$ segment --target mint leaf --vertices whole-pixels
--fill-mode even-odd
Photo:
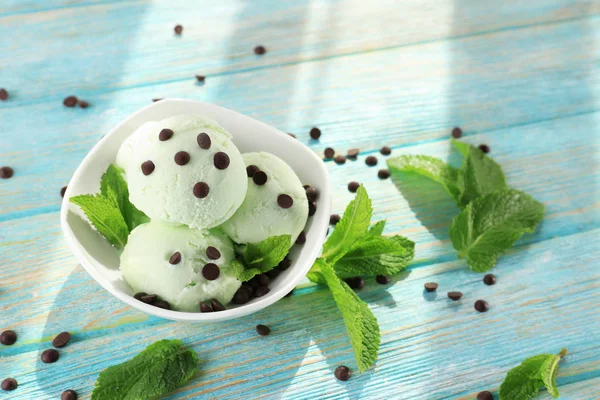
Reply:
[[[116,195],[111,189],[106,193],[110,198],[106,198],[100,195],[90,195],[88,194],[71,197],[69,200],[80,207],[93,225],[97,230],[101,234],[112,244],[122,249],[127,242],[127,238],[129,233],[129,229],[115,201]]]
[[[470,150],[471,146],[467,143],[458,141],[453,138],[451,138],[451,142],[454,146],[461,154],[464,158],[468,157]]]
[[[378,323],[375,317],[367,305],[356,294],[350,287],[337,276],[331,265],[325,262],[321,262],[320,268],[323,275],[338,307],[342,314],[350,338],[358,368],[362,372],[369,368],[375,361],[377,357],[380,341],[380,333]]]
[[[387,164],[390,169],[397,171],[411,172],[419,174],[429,178],[443,185],[446,190],[457,204],[461,204],[460,199],[462,192],[462,178],[459,170],[434,157],[419,155],[403,155],[397,157],[391,158],[387,160]]]
[[[525,360],[518,366],[509,371],[500,387],[499,396],[499,400],[529,400],[536,396],[541,388],[546,386],[550,394],[555,398],[559,396],[555,381],[555,377],[559,360],[567,353],[565,348],[558,355],[548,354],[544,354],[531,357]]]
[[[114,201],[118,207],[130,231],[140,224],[148,222],[149,218],[132,204],[129,199],[129,195],[127,183],[123,177],[123,170],[113,164],[110,164],[107,170],[103,175],[101,179],[101,195]],[[110,194],[111,190],[114,194]]]
[[[386,220],[381,220],[371,225],[368,231],[368,235],[371,236],[381,236],[383,233],[386,224]]]
[[[462,208],[475,199],[493,192],[503,190],[509,188],[506,184],[504,174],[500,166],[478,148],[468,145],[468,153],[465,158],[465,161],[460,171],[463,178],[463,185],[461,189],[460,204]],[[465,144],[454,141],[453,144],[458,148],[461,153],[466,152]]]
[[[335,229],[324,244],[322,255],[329,262],[334,262],[342,256],[354,243],[358,239],[365,235],[369,226],[372,213],[372,207],[371,202],[364,187],[360,185],[356,193],[356,197],[348,205],[341,219],[336,225]]]
[[[306,275],[308,279],[314,283],[321,285],[327,285],[327,282],[321,271],[321,267],[326,261],[322,258],[318,258],[313,265],[310,270],[308,274]]]
[[[495,265],[500,254],[512,247],[517,240],[525,233],[530,233],[534,232],[538,223],[542,220],[544,213],[544,206],[524,192],[512,189],[492,193],[477,199],[467,205],[465,209],[453,219],[450,231],[450,236],[454,247],[458,252],[458,258],[466,258],[468,264],[471,269],[478,272],[483,272],[489,270]]]
[[[335,263],[334,268],[338,274],[346,277],[356,276],[394,275],[405,269],[408,264],[414,257],[414,242],[400,236],[387,237],[381,236],[372,237],[368,236],[366,239],[357,241],[353,247],[339,260]]]
[[[196,354],[191,350],[182,349],[182,342],[178,340],[161,340],[149,346],[132,359],[121,364],[110,367],[101,372],[96,382],[91,398],[93,400],[130,400],[153,399],[164,395],[181,386],[193,376],[197,369],[198,359]]]
[[[236,275],[237,279],[243,282],[247,282],[255,276],[269,271],[275,268],[277,266],[263,267],[253,267],[246,265],[242,259],[233,259],[232,262],[232,267]]]
[[[282,235],[278,236],[272,236],[258,243],[249,243],[246,247],[243,256],[245,263],[250,267],[254,267],[262,269],[276,266],[288,253],[291,246],[291,235]]]

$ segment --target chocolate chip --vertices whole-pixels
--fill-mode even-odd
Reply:
[[[352,277],[344,280],[348,285],[350,288],[355,289],[362,289],[365,285],[364,279],[360,277]]]
[[[324,154],[325,158],[329,159],[334,157],[335,152],[333,148],[329,147],[328,147],[324,150]]]
[[[170,264],[175,265],[181,262],[182,257],[180,252],[177,251],[173,253],[170,258],[169,261]]]
[[[338,155],[334,157],[334,162],[339,165],[345,164],[346,160],[346,157],[342,155]]]
[[[171,306],[170,305],[167,301],[161,300],[156,300],[152,305],[156,307],[168,310],[171,310]]]
[[[60,191],[61,198],[62,196],[64,199],[64,195],[67,189],[67,186],[63,186]]]
[[[134,295],[133,297],[137,300],[141,301],[141,299],[142,297],[147,295],[147,293],[143,292],[139,292],[135,294]]]
[[[211,140],[210,136],[206,133],[203,132],[197,135],[197,142],[200,148],[205,149],[205,150],[210,148],[211,146]]]
[[[152,305],[153,304],[158,300],[158,296],[155,294],[148,294],[150,295],[145,295],[140,298],[140,302],[141,301],[144,303]]]
[[[175,163],[181,166],[186,165],[190,160],[190,156],[188,152],[184,151],[180,151],[175,154],[174,159]]]
[[[246,167],[247,176],[249,177],[253,177],[256,172],[260,171],[260,169],[258,166],[254,165],[250,165]]]
[[[164,129],[162,129],[159,134],[159,140],[162,141],[166,141],[170,139],[173,135],[174,134],[173,130],[166,128]]]
[[[41,357],[42,362],[47,363],[52,363],[56,362],[59,358],[59,354],[57,350],[53,349],[47,349],[42,352]]]
[[[71,337],[70,333],[65,331],[60,333],[53,339],[52,344],[53,346],[57,348],[61,348],[63,347],[70,341]]]
[[[492,393],[488,391],[483,391],[477,394],[477,400],[494,400]],[[454,129],[458,129],[460,128],[456,128]]]
[[[212,299],[211,302],[211,304],[213,311],[223,311],[226,309],[218,300],[214,299]]]
[[[280,194],[277,198],[277,202],[280,207],[286,209],[287,209],[291,208],[293,204],[293,200],[292,197],[286,194]]]
[[[360,150],[357,148],[352,148],[347,151],[347,156],[350,158],[354,158],[358,155]]]
[[[496,282],[496,276],[492,274],[488,274],[484,276],[483,281],[486,285],[494,285]]]
[[[199,304],[200,312],[204,313],[209,312],[213,312],[213,311],[212,307],[204,302],[201,301]]]
[[[278,276],[279,276],[281,272],[282,271],[276,268],[266,272],[266,274],[270,279],[274,279]]]
[[[311,187],[311,185],[305,184],[304,183],[303,188],[305,191],[309,188]]]
[[[212,260],[216,260],[220,258],[222,256],[221,255],[220,251],[216,248],[212,246],[208,246],[206,250],[206,254],[208,258]]]
[[[482,144],[478,146],[480,150],[484,153],[486,153],[486,154],[490,152],[490,148],[489,146],[485,144]]]
[[[212,281],[218,278],[220,274],[220,270],[218,266],[216,264],[212,263],[208,263],[203,267],[202,272],[202,276],[203,274],[204,278],[210,281]]]
[[[317,206],[316,202],[312,201],[309,201],[308,208],[308,214],[309,216],[313,216],[316,212],[317,208]]]
[[[204,182],[199,182],[194,185],[193,190],[193,194],[198,198],[204,198],[208,196],[210,189],[208,184]]]
[[[220,170],[224,170],[225,169],[229,166],[230,162],[230,158],[229,157],[226,153],[222,152],[216,152],[213,159],[215,167]]]
[[[2,88],[0,88],[0,100],[4,101],[8,99],[9,95],[6,89]]]
[[[356,193],[357,190],[360,185],[361,184],[355,181],[351,181],[348,185],[348,190],[352,193]]]
[[[89,107],[89,103],[87,101],[83,100],[78,100],[78,106],[83,109],[85,109]]]
[[[312,201],[316,201],[319,193],[317,188],[310,186],[305,190],[305,192],[308,199],[308,200]]]
[[[261,287],[262,286],[268,286],[270,281],[268,276],[265,274],[259,274],[258,277],[258,281]]]
[[[391,281],[391,277],[389,276],[381,275],[377,275],[376,278],[377,283],[382,284],[389,284]]]
[[[78,398],[78,397],[77,393],[73,390],[65,390],[61,395],[61,400],[77,400]]]
[[[282,271],[286,270],[287,269],[291,266],[292,263],[291,258],[290,260],[287,256],[278,264],[278,268]]]
[[[183,26],[181,25],[176,25],[174,28],[174,30],[175,34],[180,35],[181,35],[181,34],[183,30]]]
[[[462,137],[462,129],[458,127],[454,127],[456,128],[453,128],[451,134],[453,138],[458,139]]]
[[[199,83],[204,83],[205,81],[205,76],[201,75],[195,75],[196,79]]]
[[[334,225],[334,226],[339,222],[341,218],[340,215],[336,214],[331,214],[330,217],[330,222],[329,220],[330,225]]]
[[[317,140],[319,139],[321,135],[321,131],[319,128],[315,127],[312,127],[309,133],[311,138],[315,140]]]
[[[294,289],[291,290],[291,291],[287,293],[284,297],[291,297],[294,291]]]
[[[254,297],[261,297],[268,293],[271,290],[267,287],[265,286],[259,286],[255,291],[254,295],[256,296]]]
[[[264,46],[260,45],[259,45],[254,48],[254,53],[257,55],[264,55],[266,52],[266,48]]]
[[[155,168],[155,166],[153,162],[148,160],[142,163],[141,166],[142,173],[146,176],[150,175],[154,170]]]
[[[12,330],[4,330],[0,335],[0,343],[7,346],[12,345],[16,342],[17,338],[17,333]]]
[[[374,156],[367,156],[365,160],[366,165],[370,166],[374,166],[377,165],[378,161],[376,157]]]
[[[17,381],[15,379],[11,378],[7,378],[3,380],[1,384],[1,388],[5,391],[11,391],[16,389],[18,385]]]
[[[436,291],[438,287],[438,283],[433,282],[429,282],[424,284],[424,287],[427,292],[431,292]]]
[[[477,300],[474,304],[474,308],[479,312],[486,312],[489,310],[489,306],[487,302],[483,300]]]
[[[8,179],[12,177],[14,175],[14,171],[11,167],[5,166],[0,168],[0,178],[4,179]]]
[[[63,105],[67,107],[74,107],[77,103],[78,99],[74,96],[67,96],[63,101]]]
[[[463,295],[461,292],[456,292],[456,291],[454,292],[448,292],[448,294],[447,294],[450,299],[454,301],[457,301],[461,299]]]
[[[298,236],[295,242],[296,244],[301,245],[305,243],[306,241],[306,235],[304,231],[302,231]]]
[[[253,181],[255,184],[260,186],[265,184],[266,183],[268,179],[267,174],[263,171],[258,171],[254,173],[253,177]]]
[[[383,155],[390,155],[392,151],[391,147],[385,146],[380,149],[380,153]]]
[[[236,292],[233,297],[232,301],[236,304],[246,304],[250,299],[250,294],[248,290],[242,287],[240,287]]]
[[[343,365],[336,367],[334,374],[337,379],[341,381],[347,381],[350,377],[351,373],[349,368]]]
[[[262,336],[266,336],[270,334],[270,330],[271,331],[269,327],[265,325],[260,324],[256,326],[256,330],[258,334]]]

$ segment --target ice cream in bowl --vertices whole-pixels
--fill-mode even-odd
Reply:
[[[61,225],[68,244],[78,260],[93,278],[114,296],[143,312],[174,320],[201,321],[220,321],[247,315],[267,307],[285,296],[303,279],[318,255],[327,231],[330,209],[330,187],[327,172],[321,160],[315,153],[287,134],[251,118],[217,106],[189,100],[165,99],[154,103],[132,115],[103,137],[77,168],[65,194],[61,211]]]

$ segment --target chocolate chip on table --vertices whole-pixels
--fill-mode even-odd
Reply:
[[[203,274],[204,278],[210,281],[216,280],[219,277],[220,273],[220,269],[216,264],[212,263],[208,263],[203,267],[202,272],[202,276]]]
[[[14,171],[11,167],[5,166],[0,168],[0,178],[4,179],[8,179],[12,177],[14,175]]]
[[[382,284],[388,284],[391,282],[391,278],[390,276],[382,275],[377,275],[376,278],[377,283]]]
[[[251,178],[252,177],[253,177],[256,172],[260,171],[260,169],[258,166],[254,165],[250,165],[246,167],[247,176]]]
[[[56,362],[59,358],[59,354],[57,350],[53,349],[47,349],[42,352],[41,357],[42,362],[47,363],[52,363]]]
[[[141,166],[142,173],[146,176],[150,175],[153,171],[154,171],[155,167],[154,163],[151,161],[149,160],[142,163]]]
[[[267,287],[265,286],[259,286],[255,291],[254,295],[256,296],[254,297],[261,297],[268,293],[271,290]]]
[[[153,304],[158,300],[158,296],[155,294],[146,294],[148,295],[141,296],[140,301],[147,304]]]
[[[264,55],[266,52],[266,48],[264,46],[260,45],[256,46],[255,45],[254,52],[257,55]]]
[[[342,155],[338,155],[334,157],[334,162],[339,165],[345,164],[346,160],[346,157]]]
[[[233,297],[233,303],[238,305],[245,304],[250,300],[250,295],[248,290],[241,287],[236,291],[236,292]]]
[[[386,179],[390,177],[390,173],[388,169],[380,169],[378,172],[378,178],[381,179]]]
[[[63,105],[67,107],[73,107],[76,105],[78,100],[77,97],[73,96],[67,96],[63,101]]]
[[[316,201],[318,197],[318,189],[314,187],[310,186],[309,187],[305,189],[305,192],[308,200],[312,201]]]
[[[378,161],[376,157],[374,156],[367,156],[365,160],[366,165],[370,166],[374,166],[377,165]]]
[[[458,139],[462,137],[462,133],[463,133],[461,128],[457,127],[455,127],[454,129],[453,127],[451,134],[453,138]]]
[[[483,391],[479,393],[478,394],[476,399],[479,400],[494,400],[492,393],[488,391]]]
[[[195,75],[196,79],[199,83],[204,83],[205,81],[205,76],[201,75]]]
[[[211,304],[213,311],[223,311],[226,309],[218,300],[214,299],[212,299],[211,302]]]
[[[392,150],[390,147],[386,146],[385,146],[380,149],[380,153],[383,155],[390,155]]]
[[[226,153],[222,152],[216,152],[213,159],[215,167],[220,170],[224,170],[225,169],[229,166],[230,162],[230,158],[229,157]]]
[[[175,265],[181,262],[182,257],[180,252],[177,251],[172,254],[169,260],[169,263],[173,265]]]
[[[17,381],[13,378],[7,378],[3,380],[1,384],[1,388],[5,391],[11,391],[16,389],[18,385]]]
[[[291,297],[294,291],[294,289],[291,290],[291,291],[287,293],[284,297]]]
[[[334,374],[337,379],[341,381],[347,381],[350,377],[351,373],[349,368],[343,365],[336,367]]]
[[[61,400],[77,400],[78,398],[78,397],[77,393],[73,390],[65,390],[61,395]]]
[[[489,306],[487,302],[483,300],[477,300],[474,304],[474,308],[479,312],[486,312],[489,310]]]
[[[213,312],[213,311],[212,307],[204,302],[201,301],[199,304],[200,312],[203,313],[209,312]]]
[[[306,241],[306,235],[304,231],[301,231],[296,240],[295,243],[300,245],[305,243]]]
[[[350,288],[355,289],[362,289],[365,285],[364,279],[360,277],[352,277],[344,280],[348,285]]]
[[[175,154],[174,159],[175,163],[178,165],[182,166],[187,164],[190,160],[190,155],[188,152],[184,151],[180,151]]]
[[[60,191],[61,198],[62,196],[64,199],[64,195],[66,191],[67,187],[68,186],[63,186]]]
[[[200,148],[205,149],[205,150],[210,149],[211,145],[211,140],[210,136],[206,133],[203,132],[197,135],[197,142]]]
[[[166,128],[164,129],[162,129],[159,134],[159,140],[162,141],[166,141],[170,139],[173,135],[174,134],[173,130]]]
[[[330,159],[334,157],[335,153],[334,149],[330,147],[327,147],[324,151],[324,155],[326,159]]]
[[[286,194],[280,194],[277,198],[277,202],[280,207],[286,209],[291,208],[293,205],[293,198],[290,196]]]
[[[357,157],[360,151],[358,148],[352,148],[347,151],[347,157],[352,158],[353,158]]]
[[[0,88],[0,100],[4,101],[8,99],[9,95],[6,89],[2,88]]]
[[[339,222],[341,218],[339,214],[331,214],[330,217],[330,222],[329,220],[330,225],[334,225],[334,226]]]
[[[68,342],[70,341],[71,337],[70,333],[65,331],[58,334],[52,341],[52,345],[57,348],[61,348],[67,345]]]
[[[168,310],[171,310],[171,306],[170,305],[167,301],[161,300],[156,300],[152,305],[156,307]]]
[[[221,255],[220,251],[216,248],[212,246],[208,246],[206,250],[206,254],[208,258],[212,260],[216,260],[220,258],[222,256]]]
[[[438,286],[438,284],[434,282],[428,282],[424,284],[424,287],[427,292],[432,292],[437,290]]]
[[[80,108],[85,109],[89,107],[89,102],[88,102],[84,100],[78,100],[78,105]]]
[[[315,127],[312,127],[309,133],[311,138],[314,140],[318,140],[319,139],[321,135],[321,131],[319,128]]]
[[[175,34],[180,35],[181,35],[181,34],[183,30],[183,26],[178,24],[178,25],[175,26],[174,29]]]
[[[494,285],[496,282],[496,276],[492,274],[488,274],[484,276],[483,281],[486,285]]]
[[[263,171],[257,171],[253,176],[253,182],[257,185],[261,186],[265,184],[266,183],[268,179],[267,174]]]
[[[195,197],[200,198],[204,198],[208,196],[210,189],[208,184],[204,182],[199,182],[194,185],[193,189],[193,193]]]
[[[133,297],[137,300],[141,301],[141,299],[142,297],[147,295],[147,293],[143,292],[137,292],[139,293],[135,293]]]
[[[12,330],[4,330],[0,335],[0,343],[7,346],[12,345],[16,342],[17,338],[17,333]]]
[[[292,262],[291,259],[286,256],[283,260],[279,262],[278,267],[281,271],[283,271],[287,269],[291,266]]]
[[[309,201],[308,208],[308,216],[312,216],[316,213],[317,207],[317,205],[315,201]]]
[[[448,292],[448,294],[447,294],[450,299],[454,301],[457,301],[461,299],[463,295],[461,292],[454,291],[452,292]]]
[[[490,148],[489,146],[485,144],[482,144],[478,146],[480,150],[484,153],[486,153],[486,154],[490,152]]]
[[[260,324],[259,323],[256,327],[256,330],[258,334],[262,336],[266,336],[269,335],[271,330],[270,329],[268,326]]]
[[[352,193],[356,193],[357,190],[360,185],[361,184],[355,181],[351,181],[348,185],[348,190]]]

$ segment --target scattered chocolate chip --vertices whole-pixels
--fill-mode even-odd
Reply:
[[[457,301],[461,299],[463,295],[461,292],[448,292],[448,294],[447,294],[450,299],[454,301]]]
[[[310,186],[309,187],[305,189],[306,197],[307,195],[308,200],[312,201],[316,201],[318,197],[318,189],[314,187]]]
[[[321,135],[321,131],[319,128],[315,127],[312,127],[309,133],[311,138],[315,140],[317,140],[319,139]]]
[[[14,171],[11,167],[5,166],[0,168],[0,178],[4,179],[8,179],[12,177],[14,175]]]
[[[77,400],[78,398],[78,397],[77,393],[73,390],[65,390],[61,395],[61,400]]]
[[[324,150],[324,154],[325,158],[330,159],[334,157],[335,152],[333,148],[329,147],[328,147]]]
[[[213,309],[213,311],[223,311],[226,309],[218,300],[214,299],[211,300],[211,305]]]
[[[259,171],[260,170],[258,166],[254,165],[250,165],[246,167],[247,176],[249,177],[253,177],[255,173]]]
[[[260,324],[256,326],[256,330],[258,334],[262,336],[266,336],[270,334],[270,330],[271,331],[269,327],[265,325]]]
[[[203,132],[197,135],[197,142],[200,148],[205,149],[205,150],[210,148],[211,146],[211,140],[210,136],[206,133]]]
[[[286,209],[291,208],[293,204],[293,200],[292,197],[286,194],[280,194],[277,198],[277,202],[280,207]]]
[[[349,368],[343,365],[336,367],[334,374],[337,379],[341,381],[347,381],[350,377],[351,373]]]
[[[486,312],[489,310],[489,306],[487,302],[483,300],[477,300],[474,304],[474,308],[479,312]]]
[[[47,363],[53,363],[57,361],[59,357],[59,354],[57,350],[53,349],[47,349],[42,352],[41,357],[42,362]]]
[[[284,297],[291,297],[294,291],[294,289],[291,290],[291,291],[287,293]]]
[[[4,101],[8,99],[9,95],[6,89],[2,88],[0,88],[0,100]]]
[[[350,288],[355,289],[362,289],[365,285],[364,279],[360,277],[352,277],[344,280],[348,285]]]
[[[141,301],[141,299],[142,297],[147,295],[147,293],[143,292],[139,292],[135,294],[134,295],[133,297],[137,300]]]
[[[60,333],[53,339],[52,344],[53,346],[57,348],[61,348],[65,346],[70,341],[71,337],[70,333],[65,331]]]
[[[229,166],[230,162],[230,158],[229,157],[226,153],[222,152],[216,152],[213,159],[215,167],[220,170],[224,170],[225,169]]]
[[[181,262],[182,257],[180,252],[177,251],[173,253],[170,258],[169,261],[170,264],[175,265]]]
[[[200,310],[200,312],[204,313],[209,312],[213,312],[213,310],[211,306],[201,301],[199,304]]]
[[[295,243],[300,245],[305,243],[306,241],[306,235],[304,231],[302,231],[298,236],[295,242]]]
[[[292,133],[288,133],[288,135],[295,139],[297,138],[296,135]]]
[[[208,263],[203,267],[202,272],[202,276],[203,274],[204,278],[210,281],[216,280],[219,276],[220,274],[220,270],[218,266],[216,264],[212,263]]]
[[[386,146],[385,146],[380,149],[380,153],[383,155],[390,155],[392,150],[390,147]]]
[[[175,154],[174,159],[175,163],[178,165],[182,166],[187,164],[190,160],[190,155],[188,152],[184,151],[180,151]]]
[[[146,176],[150,175],[153,171],[154,171],[155,167],[154,163],[151,161],[146,161],[142,163],[141,166],[142,173]]]
[[[85,109],[89,107],[89,103],[87,101],[83,100],[78,100],[78,106],[83,109]]]
[[[153,98],[152,100],[153,102],[157,102],[163,100],[162,98]]]
[[[161,300],[156,300],[152,305],[156,307],[168,310],[171,310],[171,306],[170,305],[167,301]]]
[[[477,400],[494,400],[494,398],[491,392],[487,391],[483,391],[477,394]],[[458,129],[460,128],[456,128],[454,129]]]
[[[282,271],[286,270],[287,269],[291,266],[292,262],[293,261],[286,256],[278,265],[278,268]]]
[[[483,281],[486,285],[494,285],[496,282],[496,276],[492,274],[488,274],[484,276]]]
[[[216,260],[220,258],[222,256],[221,255],[220,251],[216,248],[212,246],[208,246],[206,250],[206,254],[208,258],[212,260]]]
[[[311,187],[311,185],[305,184],[304,183],[303,188],[305,191],[309,188]]]
[[[245,304],[250,300],[250,296],[248,290],[244,289],[241,286],[236,292],[233,297],[232,302],[235,304],[242,305],[240,304]]]
[[[18,385],[17,381],[13,378],[7,378],[3,380],[1,384],[1,388],[5,391],[11,391],[16,389]]]
[[[378,172],[378,178],[381,179],[386,179],[390,177],[390,173],[388,169],[380,169]]]
[[[159,140],[162,141],[166,141],[170,139],[173,135],[174,134],[173,130],[166,128],[164,129],[162,129],[159,134]]]
[[[360,185],[361,184],[355,181],[351,181],[348,185],[348,190],[352,193],[356,193],[357,190]]]
[[[265,274],[259,274],[258,277],[258,279],[260,286],[268,286],[270,281],[268,276]]]
[[[197,75],[195,76],[197,81],[197,82],[202,83],[206,82],[205,81],[205,76],[201,75]]]
[[[64,195],[66,191],[67,187],[68,186],[63,186],[60,191],[61,198],[62,196],[64,199]]]
[[[74,96],[67,96],[63,101],[63,105],[67,107],[74,107],[77,103],[78,99]]]
[[[281,272],[282,271],[276,268],[266,272],[266,274],[269,278],[273,279],[277,277]]]
[[[255,291],[254,295],[256,296],[254,297],[261,297],[268,293],[271,290],[267,287],[265,286],[259,286]]]
[[[266,183],[268,178],[266,173],[263,171],[258,171],[254,173],[253,177],[253,181],[255,184],[260,186],[265,184]]]
[[[433,282],[429,282],[424,284],[424,287],[427,292],[431,292],[436,291],[438,287],[438,283]]]
[[[257,55],[264,55],[266,52],[266,48],[264,46],[260,45],[259,45],[254,48],[254,53]]]
[[[352,148],[347,151],[347,157],[352,158],[354,158],[358,156],[360,150],[357,148]]]
[[[153,304],[158,300],[158,296],[155,294],[149,294],[144,296],[143,295],[140,299],[141,302],[152,305]]]
[[[486,154],[490,152],[490,148],[489,146],[485,144],[482,144],[478,146],[480,150],[484,153],[486,153]]]
[[[308,214],[309,216],[313,216],[315,214],[317,209],[317,205],[315,201],[309,201],[308,208]]]
[[[7,346],[12,345],[16,342],[17,338],[17,333],[12,330],[4,330],[0,335],[0,343]]]
[[[175,34],[180,35],[181,35],[181,34],[183,30],[183,26],[181,25],[176,25],[174,28],[174,30]]]
[[[208,184],[204,182],[199,182],[194,185],[193,190],[193,194],[198,198],[204,198],[208,196],[210,189]]]
[[[377,283],[382,284],[389,284],[391,281],[391,277],[389,276],[381,275],[377,275],[376,278]]]
[[[374,156],[367,156],[365,160],[366,165],[370,166],[374,166],[377,165],[378,161],[376,157]]]
[[[458,139],[462,137],[462,133],[463,133],[461,128],[457,127],[455,127],[454,129],[453,127],[451,134],[453,138]]]
[[[346,157],[342,155],[338,155],[334,157],[334,162],[339,165],[345,164],[346,160]]]

